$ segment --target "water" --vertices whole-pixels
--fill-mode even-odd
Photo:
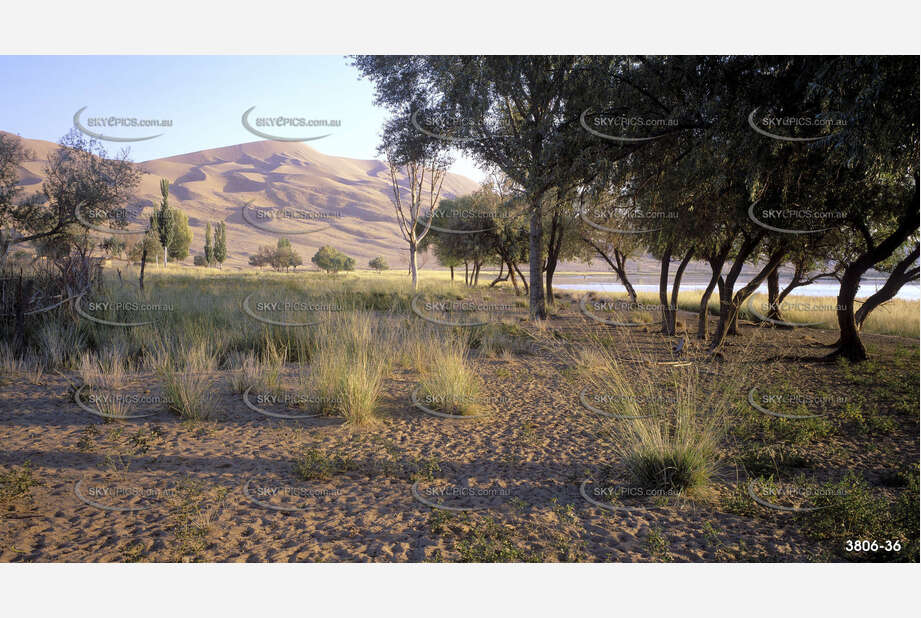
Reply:
[[[553,284],[555,289],[622,293],[626,293],[626,288],[618,282],[591,282],[586,278],[580,282],[572,283],[577,277],[568,276],[561,279],[571,283]],[[789,294],[791,295],[836,298],[840,287],[837,281],[830,282],[817,282],[809,285],[796,288]],[[921,287],[917,284],[902,286],[895,298],[907,300],[921,300]],[[886,283],[881,280],[874,280],[861,283],[857,298],[867,298]],[[636,292],[653,292],[658,293],[659,288],[658,284],[635,283],[631,282]],[[692,281],[687,283],[682,282],[681,291],[692,290],[702,290],[706,288],[707,282]],[[757,290],[761,293],[767,294],[767,285],[763,283]],[[747,282],[739,280],[735,288],[737,290]],[[781,291],[788,282],[780,281]]]

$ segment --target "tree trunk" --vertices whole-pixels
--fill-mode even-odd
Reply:
[[[489,287],[494,287],[500,282],[509,280],[507,274],[503,277],[505,266],[504,262],[500,262],[500,270],[496,277],[489,285]]]
[[[854,302],[861,278],[868,269],[892,255],[905,240],[918,230],[920,214],[917,206],[918,202],[919,180],[915,174],[915,190],[911,200],[906,200],[902,218],[897,228],[879,244],[870,247],[851,264],[846,267],[842,278],[836,307],[840,333],[838,348],[829,357],[842,357],[852,362],[861,362],[867,360],[867,353],[860,339],[855,316]]]
[[[673,283],[670,306],[668,307],[670,323],[670,331],[672,335],[675,334],[677,325],[677,304],[680,286],[683,274],[693,255],[693,248],[689,249],[676,270],[675,278]]]
[[[725,311],[721,310],[720,326],[722,331],[718,330],[714,337],[718,337],[718,342],[715,346],[711,345],[712,350],[722,344],[727,334],[737,334],[736,328],[740,307],[761,284],[771,271],[776,268],[783,260],[786,254],[787,249],[784,245],[774,250],[765,266],[756,274],[754,278],[739,290],[733,297]]]
[[[17,285],[16,300],[14,310],[15,317],[14,320],[14,346],[18,354],[21,355],[25,352],[25,297],[29,295],[23,288],[23,279],[22,268],[20,271]]]
[[[562,246],[563,234],[563,228],[562,217],[556,208],[551,223],[551,228],[548,241],[547,256],[545,271],[546,288],[545,292],[547,305],[552,306],[555,301],[552,285],[553,276],[557,265]]]
[[[450,272],[450,279],[453,285],[454,281],[454,266],[452,265],[449,266]]]
[[[626,255],[615,249],[614,252],[615,262],[618,266],[614,269],[625,288],[632,303],[637,303],[637,294],[628,278],[625,267],[626,263]]]
[[[719,279],[720,307],[719,318],[716,330],[714,332],[709,348],[711,352],[721,346],[735,318],[735,312],[733,298],[734,286],[746,261],[760,243],[763,236],[760,232],[754,236],[744,238],[734,259],[731,267],[725,278]]]
[[[841,356],[852,362],[861,362],[867,360],[868,356],[860,338],[855,316],[854,305],[854,300],[858,291],[860,279],[869,266],[865,267],[859,261],[846,268],[842,278],[841,285],[837,299],[837,314],[839,326],[839,334],[838,347],[834,355]]]
[[[525,292],[525,294],[529,294],[529,285],[527,280],[524,276],[517,264],[513,263],[511,265],[513,266],[521,282]]]
[[[780,309],[779,286],[779,267],[773,270],[767,277],[768,291],[768,300],[769,310],[766,317],[775,320],[782,320]]]
[[[731,241],[724,244],[722,248],[715,254],[708,257],[708,262],[711,269],[711,278],[703,293],[699,307],[698,327],[697,338],[705,341],[709,336],[709,301],[712,295],[714,288],[719,284],[722,291],[722,269],[731,246]],[[720,297],[722,301],[722,292],[720,292]]]
[[[673,335],[674,333],[669,313],[668,300],[668,283],[670,263],[672,247],[670,246],[666,248],[660,261],[659,297],[662,316],[662,322],[661,329],[663,334],[668,335]]]
[[[868,298],[855,313],[855,318],[858,331],[862,329],[863,323],[871,312],[879,306],[895,297],[901,287],[919,277],[919,269],[915,267],[910,268],[919,257],[919,250],[921,246],[916,245],[912,252],[899,262],[890,274],[884,286]]]
[[[144,276],[147,257],[148,251],[145,243],[142,249],[142,256],[139,277],[139,287],[142,291],[144,288]]]
[[[529,241],[529,277],[530,281],[529,298],[529,312],[531,320],[545,320],[547,316],[546,303],[543,286],[542,269],[542,234],[543,230],[542,219],[542,196],[535,196],[532,200],[530,218]]]
[[[626,255],[616,249],[613,250],[614,258],[613,260],[596,244],[584,236],[582,240],[592,247],[598,255],[603,258],[616,274],[627,292],[631,303],[637,303],[637,293],[628,279],[625,268],[626,262]]]
[[[415,242],[410,242],[409,247],[410,255],[409,260],[410,264],[409,265],[412,282],[412,288],[414,291],[418,290],[418,278],[417,255],[417,248]]]
[[[515,295],[518,296],[519,294],[519,290],[517,281],[514,269],[511,264],[507,264],[508,270],[508,275],[512,283],[513,287],[515,291]]]
[[[556,265],[555,260],[553,263],[549,263],[545,274],[546,288],[546,293],[548,301],[548,304],[552,305],[554,297],[553,288],[553,279],[555,271]]]

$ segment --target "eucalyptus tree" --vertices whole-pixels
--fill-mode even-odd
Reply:
[[[613,59],[579,56],[357,56],[353,65],[375,84],[378,102],[397,114],[410,113],[420,131],[432,135],[469,154],[478,161],[501,170],[515,185],[529,212],[529,308],[532,319],[546,319],[546,301],[543,282],[544,200],[553,188],[567,185],[591,156],[583,148],[587,135],[579,127],[578,118],[580,109],[572,104],[576,98],[596,90],[594,81],[597,75],[606,73]]]
[[[418,290],[418,269],[417,256],[421,243],[429,232],[440,202],[440,194],[444,178],[451,161],[445,151],[444,144],[412,130],[407,117],[399,116],[387,122],[380,149],[387,159],[393,202],[401,235],[408,245],[409,253],[409,268],[413,290]]]
[[[856,362],[868,358],[860,338],[855,303],[861,279],[871,269],[899,255],[897,262],[911,255],[919,229],[918,190],[918,57],[866,57],[851,56],[845,57],[795,57],[769,61],[773,71],[763,73],[773,100],[768,108],[757,111],[780,119],[801,117],[811,121],[765,128],[755,125],[765,152],[784,163],[766,184],[778,188],[795,220],[805,209],[814,221],[819,216],[828,228],[835,228],[841,284],[836,307],[840,336],[833,354]],[[893,265],[892,280],[886,295],[912,279],[906,276],[912,269],[911,260],[900,269]],[[794,222],[787,219],[771,226],[789,235]]]
[[[28,155],[17,138],[0,134],[0,265],[11,247],[18,244],[41,242],[58,243],[62,238],[89,241],[75,226],[83,226],[82,231],[87,232],[85,222],[96,223],[101,220],[110,221],[112,227],[122,226],[124,222],[117,214],[133,198],[142,174],[130,161],[126,151],[110,157],[98,142],[74,130],[62,138],[58,148],[49,155],[44,171],[45,179],[39,192],[24,196],[15,169]]]

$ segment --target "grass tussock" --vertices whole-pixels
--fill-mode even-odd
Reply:
[[[279,390],[285,362],[287,355],[287,348],[276,344],[272,339],[267,337],[265,345],[260,353],[250,352],[240,357],[239,368],[234,373],[232,379],[232,387],[235,393],[242,393],[250,388],[256,389],[262,392],[275,392]]]
[[[444,341],[434,341],[429,345],[419,349],[416,368],[420,375],[418,397],[423,404],[444,413],[456,415],[480,415],[486,412],[482,382],[470,364],[468,347],[464,340],[456,337],[452,337]]]
[[[316,349],[311,355],[312,360],[308,369],[301,367],[299,374],[299,396],[320,413],[342,417],[352,426],[367,426],[377,423],[384,381],[391,363],[391,352],[396,342],[396,332],[387,322],[378,320],[368,312],[350,312],[336,316],[316,327],[315,338]]]
[[[572,352],[585,392],[592,394],[590,400],[607,415],[600,418],[602,434],[612,446],[607,482],[628,481],[646,490],[666,495],[683,495],[697,497],[707,494],[722,457],[721,444],[729,425],[730,415],[745,382],[745,363],[733,363],[730,368],[720,367],[718,379],[705,363],[695,362],[688,366],[658,365],[651,351],[640,348],[627,337],[627,344],[616,350],[589,336],[594,345]],[[663,339],[662,350],[668,351],[673,342]]]
[[[187,350],[180,359],[179,363],[166,366],[161,372],[164,385],[164,392],[169,410],[176,413],[185,420],[197,421],[214,419],[217,415],[217,409],[214,401],[213,374],[217,364],[216,356],[204,345],[198,345]]]

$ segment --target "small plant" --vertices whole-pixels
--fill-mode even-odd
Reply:
[[[891,506],[873,493],[864,478],[851,471],[840,481],[826,483],[816,488],[814,504],[818,509],[798,516],[804,532],[812,538],[834,544],[833,551],[850,560],[918,560],[918,484],[916,467],[907,477],[907,486],[898,500]],[[899,541],[901,549],[894,554],[886,552],[882,545],[878,549],[869,551],[848,551],[847,542],[856,540],[885,541]]]
[[[18,468],[12,468],[7,471],[0,470],[0,505],[6,505],[14,501],[22,498],[31,499],[31,488],[42,485],[42,483],[34,478],[31,463],[27,461],[23,465]]]
[[[578,351],[577,361],[583,369],[585,388],[617,402],[605,426],[604,435],[612,445],[612,461],[618,461],[631,481],[640,487],[662,494],[677,494],[700,497],[711,491],[710,482],[722,457],[721,442],[729,425],[728,419],[746,377],[737,368],[745,365],[738,361],[722,372],[718,380],[713,380],[693,366],[668,366],[629,340],[615,353],[597,341],[593,352]],[[662,348],[668,350],[671,343],[665,341]],[[625,362],[622,353],[633,357]]]
[[[77,448],[82,452],[92,452],[95,447],[95,441],[99,435],[99,431],[95,425],[88,425],[80,432],[80,436],[77,442]]]
[[[355,469],[355,465],[350,459],[338,454],[328,456],[315,448],[308,448],[294,461],[294,471],[298,478],[306,481],[315,480],[328,480],[336,475]]]
[[[201,554],[209,547],[209,538],[213,525],[214,516],[221,507],[227,495],[227,489],[223,487],[210,488],[202,482],[187,477],[181,481],[176,489],[170,491],[168,503],[169,512],[167,528],[172,533],[171,544],[171,560],[175,562],[193,562],[201,559]]]
[[[492,563],[542,562],[542,556],[528,551],[519,547],[515,542],[515,536],[512,530],[489,517],[485,518],[473,525],[470,535],[457,541],[456,548],[460,555],[460,562]]]
[[[13,467],[6,471],[0,468],[0,520],[4,519],[4,512],[15,510],[13,504],[20,500],[31,501],[33,488],[44,484],[35,478],[31,465],[28,461],[19,467]]]
[[[85,352],[81,357],[78,371],[83,382],[89,386],[109,391],[121,388],[125,383],[126,377],[125,368],[126,364],[121,350],[117,348],[108,348],[98,356]]]
[[[650,531],[646,539],[645,544],[647,550],[653,560],[660,562],[672,562],[672,557],[669,550],[670,546],[669,541],[658,526],[653,526]]]

